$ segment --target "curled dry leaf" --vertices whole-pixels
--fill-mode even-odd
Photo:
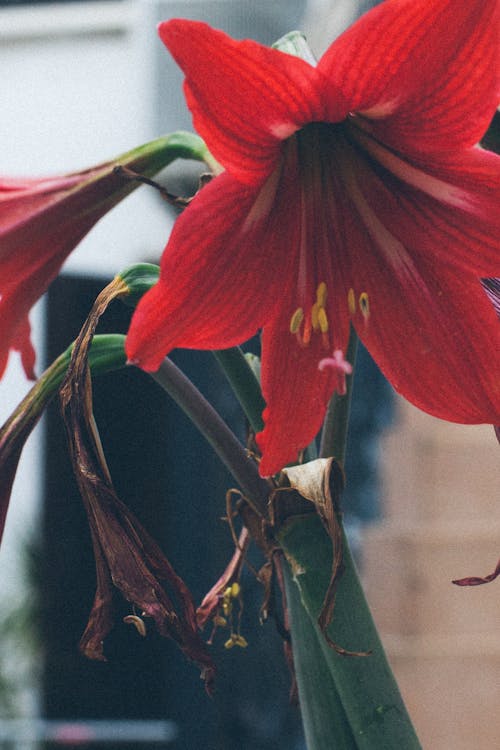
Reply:
[[[288,479],[291,488],[313,504],[332,542],[332,564],[330,580],[318,618],[318,624],[325,638],[331,647],[340,654],[362,656],[367,652],[354,652],[348,651],[331,639],[328,633],[328,629],[333,619],[337,586],[343,571],[343,535],[341,525],[339,521],[341,496],[344,486],[344,476],[340,465],[332,458],[321,458],[304,464],[285,468],[283,472]]]
[[[120,594],[141,612],[141,617],[153,619],[159,633],[174,640],[185,654],[199,666],[208,692],[212,692],[215,669],[206,645],[198,633],[195,609],[190,592],[154,540],[119,498],[114,489],[93,415],[90,372],[88,365],[88,351],[99,317],[111,299],[128,292],[123,280],[115,280],[99,296],[74,346],[72,360],[61,389],[61,402],[73,468],[89,520],[96,564],[97,590],[87,626],[80,642],[80,649],[90,658],[105,660],[104,641],[114,624],[115,600]]]

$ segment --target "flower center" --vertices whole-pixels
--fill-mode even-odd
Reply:
[[[331,350],[333,301],[327,297],[334,285],[333,249],[335,231],[331,224],[335,221],[335,212],[332,208],[335,192],[335,167],[341,133],[337,125],[318,122],[309,124],[295,134],[284,143],[281,177],[281,185],[287,194],[289,215],[294,227],[294,250],[296,273],[295,298],[296,306],[292,307],[290,316],[289,329],[301,346],[307,346],[315,333],[319,334],[323,348]]]
[[[350,262],[346,241],[350,228],[349,212],[353,194],[356,207],[363,197],[358,200],[353,163],[355,145],[350,134],[349,123],[336,124],[316,122],[307,125],[284,142],[279,177],[274,188],[281,194],[283,210],[292,229],[288,235],[290,239],[290,260],[295,269],[295,281],[290,301],[289,331],[303,347],[314,341],[314,334],[318,334],[323,350],[336,351],[344,348],[348,322],[359,315],[366,327],[370,316],[369,296],[365,291],[352,288]]]

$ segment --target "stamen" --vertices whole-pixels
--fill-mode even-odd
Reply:
[[[305,318],[304,331],[302,336],[301,343],[306,346],[310,343],[312,331],[312,322],[309,316]]]
[[[329,325],[327,315],[324,307],[320,307],[318,310],[317,315],[319,327],[322,333],[327,333],[329,329]]]
[[[327,334],[329,330],[329,323],[326,308],[325,308],[327,297],[327,287],[325,282],[320,282],[316,290],[316,300],[310,309],[309,313],[305,315],[303,307],[297,308],[290,318],[289,331],[297,336],[298,343],[302,346],[306,346],[310,343],[312,332],[321,333],[324,347],[329,350],[330,346]]]
[[[231,585],[230,592],[230,596],[233,598],[237,598],[241,592],[241,588],[239,583],[234,581]]]
[[[350,288],[348,292],[347,299],[348,309],[351,316],[354,316],[356,312],[356,302],[354,290],[353,288]]]
[[[246,640],[241,634],[237,633],[231,633],[230,637],[224,644],[225,649],[230,649],[237,645],[242,648],[246,648],[248,646],[248,642]]]
[[[317,303],[319,307],[324,307],[326,303],[327,295],[327,287],[325,282],[321,282],[318,286],[316,291]]]
[[[312,326],[314,331],[318,331],[320,330],[319,319],[318,315],[319,313],[320,308],[321,309],[318,303],[319,302],[315,302],[311,309],[311,318]]]
[[[361,292],[359,299],[359,304],[361,312],[366,321],[370,315],[370,311],[369,298],[367,292]]]
[[[345,360],[343,353],[341,349],[336,349],[333,353],[332,357],[320,360],[318,367],[319,371],[324,371],[326,369],[332,369],[336,377],[335,391],[341,396],[345,395],[347,391],[346,380],[346,375],[351,375],[353,369],[351,364]]]
[[[304,314],[303,309],[299,307],[291,316],[289,329],[292,334],[296,334],[299,330],[304,318]]]

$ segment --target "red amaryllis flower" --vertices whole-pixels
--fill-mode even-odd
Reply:
[[[500,325],[479,279],[500,276],[500,158],[475,146],[485,131],[500,100],[500,3],[495,0],[386,0],[358,21],[332,44],[316,67],[303,60],[249,41],[235,41],[204,24],[175,20],[160,25],[160,35],[186,75],[185,90],[196,128],[225,170],[200,192],[177,222],[163,257],[160,283],[141,300],[128,335],[128,357],[146,369],[157,369],[162,357],[173,347],[220,348],[236,345],[263,328],[262,373],[266,427],[257,439],[263,452],[261,474],[275,473],[315,436],[334,388],[342,387],[350,322],[396,389],[416,405],[438,417],[463,423],[500,422]],[[332,365],[318,369],[319,361],[330,358]]]
[[[139,184],[115,168],[120,166],[129,168],[148,176],[153,175],[178,156],[184,155],[188,148],[196,144],[191,135],[183,139],[182,134],[174,134],[156,140],[118,157],[114,160],[83,171],[57,177],[32,180],[14,180],[0,178],[0,378],[5,370],[10,350],[19,350],[27,377],[34,378],[35,354],[30,340],[29,311],[58,273],[65,259],[99,219]]]

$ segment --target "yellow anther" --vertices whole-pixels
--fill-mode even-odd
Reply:
[[[249,645],[245,638],[241,635],[237,633],[231,633],[230,637],[224,644],[225,649],[232,649],[235,645],[245,649]]]
[[[227,625],[227,619],[219,615],[215,615],[213,619],[214,626],[215,625],[219,627],[226,627]]]
[[[289,329],[292,334],[296,334],[299,330],[301,325],[304,318],[304,314],[303,309],[299,307],[291,316]]]
[[[231,594],[232,598],[236,598],[239,596],[241,588],[239,583],[237,582],[233,582],[231,586]]]
[[[349,312],[352,316],[356,313],[356,302],[354,290],[353,288],[350,288],[348,292],[347,299],[348,308]]]
[[[321,309],[318,302],[317,302],[312,306],[311,311],[311,322],[313,329],[313,330],[318,331],[320,327],[319,325],[319,321],[318,314],[320,309]]]
[[[316,292],[317,303],[319,307],[324,307],[326,303],[327,295],[327,287],[325,282],[321,282],[318,286]]]
[[[328,332],[329,327],[327,315],[324,307],[320,307],[318,311],[318,321],[319,327],[322,333]]]
[[[247,648],[248,644],[247,640],[240,634],[233,634],[234,641],[235,645],[236,645],[242,648]]]
[[[370,313],[369,298],[367,292],[360,293],[359,302],[360,309],[362,314],[365,319],[369,317]]]

